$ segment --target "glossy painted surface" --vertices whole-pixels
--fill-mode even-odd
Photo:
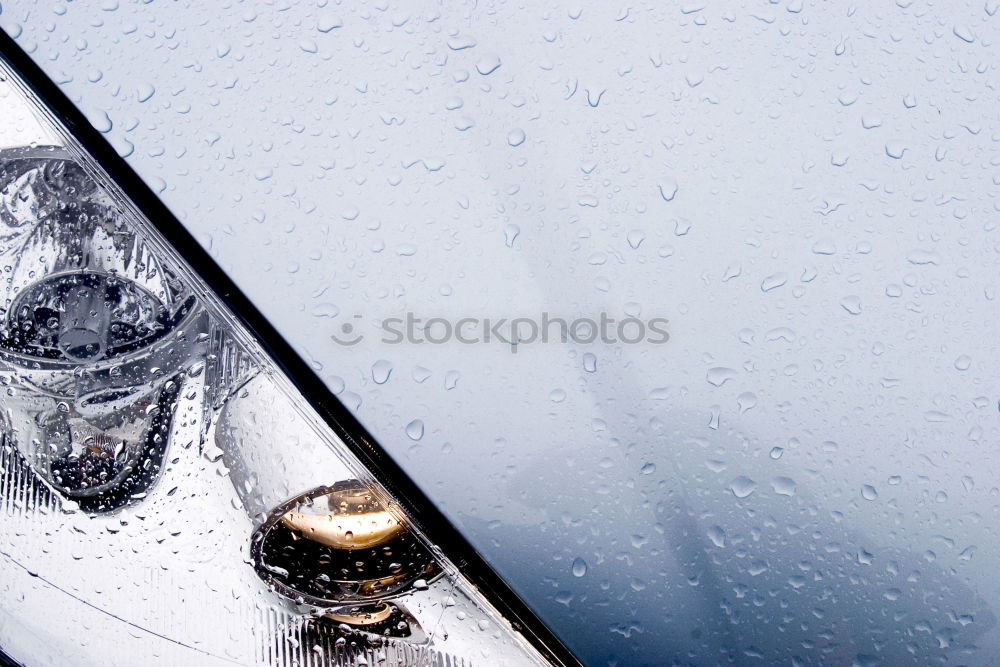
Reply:
[[[990,664],[1000,652],[995,616],[1000,592],[998,425],[998,143],[995,3],[839,5],[807,2],[657,5],[437,4],[24,2],[6,0],[0,23],[67,91],[370,429],[562,637],[591,664],[936,662]],[[383,342],[384,318],[542,318],[667,318],[667,343],[535,343]]]

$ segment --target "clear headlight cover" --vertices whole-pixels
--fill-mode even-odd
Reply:
[[[245,328],[11,68],[2,63],[3,111],[25,104],[38,116],[40,144],[0,150],[0,575],[0,649],[24,664],[132,665],[137,664],[388,665],[546,664],[542,654],[518,632],[427,537],[418,518],[407,512],[309,404]]]

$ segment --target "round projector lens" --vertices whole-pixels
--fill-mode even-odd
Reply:
[[[349,480],[304,494],[278,508],[253,536],[252,543],[255,565],[259,574],[280,593],[294,600],[318,606],[346,605],[367,602],[375,603],[405,593],[419,580],[431,578],[437,572],[432,556],[413,534],[371,492],[361,481]]]

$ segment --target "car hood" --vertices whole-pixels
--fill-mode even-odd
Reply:
[[[997,197],[996,20],[988,5],[931,8],[919,2],[867,6],[786,2],[654,4],[366,3],[70,3],[56,7],[5,0],[0,23],[63,88],[341,399],[545,621],[587,664],[987,662],[1000,652],[995,616],[1000,587],[998,419]],[[564,340],[557,320],[601,322],[602,313],[616,322],[589,342],[587,326]],[[405,334],[407,315],[424,320],[420,343]],[[465,332],[491,341],[461,342],[454,328],[466,317]],[[652,319],[664,319],[665,340],[650,341]],[[528,340],[547,316],[550,339]]]

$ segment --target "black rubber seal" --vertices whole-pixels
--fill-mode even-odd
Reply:
[[[346,408],[139,176],[90,123],[63,92],[10,36],[0,29],[0,56],[46,106],[61,119],[66,128],[203,280],[227,305],[309,403],[375,477],[419,524],[421,528],[503,616],[552,664],[570,667],[582,664],[507,584]]]

